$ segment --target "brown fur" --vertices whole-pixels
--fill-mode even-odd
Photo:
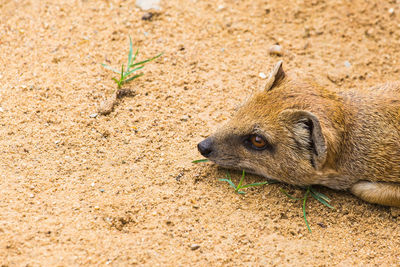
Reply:
[[[229,168],[243,169],[272,179],[300,186],[319,184],[335,189],[349,190],[357,196],[369,202],[400,207],[400,83],[390,83],[366,89],[349,90],[337,93],[327,90],[311,80],[300,78],[294,73],[285,73],[282,68],[282,62],[279,62],[271,73],[264,90],[256,93],[238,111],[232,120],[207,139],[208,158],[216,163]],[[268,150],[256,151],[243,145],[243,139],[252,134],[260,134],[266,138],[271,146]]]

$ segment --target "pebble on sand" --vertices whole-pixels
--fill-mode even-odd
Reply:
[[[153,9],[154,10],[161,10],[160,4],[160,0],[136,0],[136,6],[140,8],[140,9],[145,11]]]
[[[260,71],[259,76],[261,79],[265,79],[267,77],[265,73],[261,72]]]
[[[189,116],[187,115],[183,115],[180,120],[183,121],[188,121],[189,120]]]
[[[143,13],[142,20],[147,20],[148,21],[152,19],[154,14],[151,12],[146,12],[144,15]]]
[[[196,250],[200,248],[200,245],[198,244],[192,244],[190,247],[191,250]]]
[[[113,111],[113,109],[117,102],[117,97],[115,93],[114,95],[109,98],[108,98],[101,103],[98,109],[98,113],[102,115],[107,115]]]
[[[271,46],[269,50],[269,54],[272,55],[282,56],[283,54],[283,50],[281,46],[279,45],[275,45]]]
[[[345,61],[344,63],[345,67],[349,68],[350,67],[352,66],[350,62],[349,61]]]

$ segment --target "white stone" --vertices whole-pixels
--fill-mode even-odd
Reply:
[[[269,51],[270,55],[274,55],[281,56],[283,55],[283,50],[281,46],[279,45],[274,45],[270,47]]]
[[[136,0],[136,6],[145,11],[152,9],[157,10],[161,10],[160,4],[160,0]]]

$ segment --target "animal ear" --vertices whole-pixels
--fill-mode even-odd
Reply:
[[[326,160],[327,154],[327,147],[325,139],[323,135],[319,120],[313,113],[307,111],[291,109],[288,109],[281,112],[279,116],[281,120],[283,120],[288,130],[292,132],[295,139],[298,144],[309,149],[311,153],[311,163],[316,170],[321,169]]]
[[[268,78],[267,83],[265,87],[265,91],[269,91],[271,90],[280,82],[285,78],[285,73],[282,66],[283,62],[281,59],[278,63],[276,63]]]

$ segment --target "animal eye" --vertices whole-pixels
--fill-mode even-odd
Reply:
[[[256,134],[252,135],[250,135],[245,142],[245,143],[249,148],[257,150],[262,150],[267,149],[270,145],[263,136]]]
[[[260,136],[258,135],[254,135],[250,137],[250,140],[252,144],[253,145],[258,148],[262,148],[266,145],[266,141]]]

